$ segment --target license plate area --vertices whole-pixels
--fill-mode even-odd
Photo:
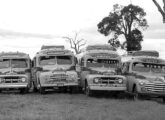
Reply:
[[[64,86],[64,83],[57,83],[58,88],[59,87]]]
[[[103,84],[99,86],[103,87],[118,87],[118,85],[114,84]]]

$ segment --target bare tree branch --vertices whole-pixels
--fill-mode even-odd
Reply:
[[[72,44],[73,39],[69,37],[61,37],[67,40],[65,41],[68,41],[70,43],[70,47],[73,49],[74,49],[73,42]]]
[[[74,38],[66,37],[61,37],[65,39],[66,39],[67,43],[68,41],[72,50],[73,48],[76,54],[80,53],[80,48],[86,45],[86,41],[83,39],[78,39],[78,34],[76,31]]]
[[[164,10],[162,9],[156,0],[152,0],[157,7],[159,12],[162,14],[163,19],[165,19],[165,0],[163,0],[164,5],[163,9],[164,7]],[[164,20],[163,22],[165,22]]]
[[[83,41],[85,40],[83,39],[79,39],[81,40],[77,40],[77,44],[78,44]]]
[[[80,43],[79,41],[78,47],[78,51],[80,51],[80,48],[83,46],[85,46],[87,41],[83,41],[85,42],[81,44]],[[83,40],[85,39],[80,39]]]
[[[163,0],[163,1],[164,7],[163,5],[164,12],[165,14],[165,0]],[[165,17],[165,16],[164,15],[164,17]]]

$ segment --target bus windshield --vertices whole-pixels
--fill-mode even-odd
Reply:
[[[154,64],[148,63],[137,62],[133,63],[132,69],[134,70],[132,71],[145,72],[160,73],[165,73],[165,65],[161,64]]]
[[[0,62],[0,69],[5,68],[10,68],[8,67],[17,68],[26,68],[28,66],[27,61],[26,59],[1,59]]]
[[[57,56],[57,64],[60,65],[67,65],[72,64],[72,57],[70,56]]]
[[[40,65],[52,65],[56,64],[55,57],[56,56],[44,56],[40,57],[40,63],[39,61]]]
[[[27,60],[25,59],[13,59],[12,58],[11,63],[12,68],[24,68],[28,67]]]
[[[67,65],[72,64],[72,57],[70,56],[44,56],[40,57],[40,65],[56,65],[54,64],[63,65]]]
[[[10,66],[10,59],[1,59],[0,62],[0,69],[5,68],[11,67]]]
[[[87,67],[99,67],[112,68],[116,68],[118,63],[118,60],[104,59],[95,59],[97,60],[93,59],[87,59]]]

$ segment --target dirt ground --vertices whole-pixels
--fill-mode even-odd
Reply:
[[[18,93],[10,93],[6,92],[8,93],[0,93],[0,119],[5,120],[61,120],[164,120],[165,116],[165,105],[161,104],[161,100],[142,100],[134,101],[130,99],[124,97],[120,98],[110,97],[105,96],[105,95],[97,97],[88,97],[82,94],[78,94],[60,93],[54,92],[48,93],[44,95],[40,95],[39,93],[30,93],[23,95],[22,95]]]

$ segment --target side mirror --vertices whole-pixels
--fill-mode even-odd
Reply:
[[[120,75],[122,74],[122,72],[121,68],[117,68],[116,71],[117,74]]]
[[[34,67],[34,69],[36,72],[39,71],[43,71],[43,68],[41,67]]]
[[[81,66],[77,64],[76,65],[76,71],[79,72],[81,71]]]
[[[125,75],[129,75],[129,72],[126,71],[122,73]]]
[[[26,73],[30,73],[31,71],[31,69],[26,69],[25,71]]]

